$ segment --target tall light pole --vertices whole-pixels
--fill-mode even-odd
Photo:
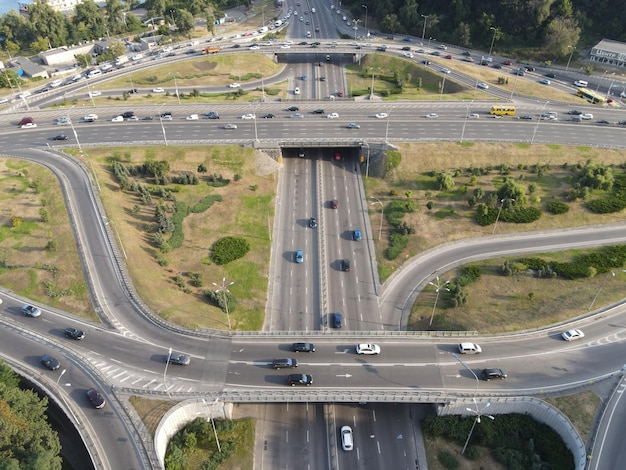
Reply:
[[[163,104],[162,104],[159,109],[159,118],[162,130],[164,141],[165,146],[168,146],[168,143],[166,135],[165,128],[163,123],[163,119],[162,110]]]
[[[166,363],[163,376],[163,384],[166,390],[167,390],[166,379],[166,375],[168,368],[168,367],[172,352],[172,347],[170,347],[168,351],[168,355],[166,361]],[[168,392],[168,397],[169,395],[169,390]]]
[[[252,103],[251,101],[250,104],[250,105],[252,109],[252,114],[254,117],[253,121],[254,121],[255,140],[257,142],[259,141],[258,136],[257,121],[256,117],[256,112],[255,108]]]
[[[215,425],[211,410],[209,408],[209,415],[207,419],[207,421],[211,422],[218,449],[220,453],[222,452],[220,442],[217,434]],[[204,398],[202,400],[203,403],[208,405]],[[220,398],[216,398],[214,403],[217,403],[219,399]]]
[[[451,290],[446,286],[448,285],[450,281],[446,281],[442,284],[440,284],[439,276],[437,276],[436,279],[436,284],[432,282],[429,282],[430,285],[435,287],[436,297],[433,307],[429,323],[429,326],[431,326],[433,321],[436,308],[439,296],[440,290],[444,289],[449,292]]]
[[[469,118],[469,110],[470,102],[466,103],[466,114],[463,126],[462,131],[460,142],[462,143],[463,141],[465,130],[468,118]]]
[[[489,29],[494,31],[492,39],[488,57],[491,58],[493,48],[498,28],[492,27]]]
[[[446,77],[446,75],[444,74],[442,83],[441,87],[440,96],[440,101],[442,101],[444,89]]]
[[[364,27],[365,29],[366,37],[369,37],[369,33],[367,29],[368,10],[368,6],[364,4],[362,4],[361,7],[365,9],[365,23]]]
[[[395,107],[391,106],[388,111],[387,114],[387,118],[385,134],[385,143],[388,143],[388,135],[390,120],[390,118],[391,110]]]
[[[607,274],[597,293],[593,299],[588,309],[589,310],[591,310],[601,291],[604,287],[609,278],[610,278],[609,274]],[[615,275],[614,271],[609,272],[613,276],[611,277],[615,277]]]
[[[61,378],[67,371],[66,369],[63,369],[58,377],[56,382],[58,385]]]
[[[427,24],[428,15],[419,15],[424,18],[423,30],[422,37],[422,45],[425,37],[426,22]]]
[[[357,26],[360,21],[359,19],[353,19],[354,25],[355,25],[354,34],[354,40],[356,43],[357,36],[358,26]]]
[[[181,104],[180,99],[180,97],[177,85],[177,81],[176,76],[174,76],[175,88],[175,90],[179,106]]]
[[[229,313],[227,293],[229,293],[228,287],[234,284],[234,281],[230,282],[231,283],[226,284],[226,279],[225,276],[222,280],[222,284],[220,285],[216,283],[211,283],[217,287],[216,292],[222,292],[224,297],[224,301],[225,309],[227,316],[229,331],[231,328],[231,323]]]
[[[473,375],[476,381],[476,386],[473,399],[475,407],[475,409],[467,408],[465,409],[477,415],[472,426],[469,433],[464,446],[461,453],[463,455],[471,438],[476,423],[480,423],[480,417],[485,416],[492,420],[496,419],[491,415],[483,415],[484,411],[491,405],[489,402],[479,411],[478,406],[476,399],[478,389],[480,382],[477,376],[472,369],[459,358],[457,354],[453,353],[452,356],[466,369]]]
[[[381,208],[381,216],[379,230],[379,235],[378,240],[380,241],[381,240],[382,232],[382,223],[384,216],[384,208],[383,204],[378,198],[369,196],[370,199],[373,199],[377,202],[370,203],[370,205],[373,205],[377,203],[380,204]]]
[[[428,48],[430,48],[431,42],[432,40],[436,41],[436,39],[432,37],[429,37]]]
[[[501,203],[497,216],[492,233],[493,234],[495,233],[501,212],[503,208],[504,202],[507,201],[511,202],[515,202],[515,199],[507,198],[503,198],[501,201]]]
[[[549,102],[550,101],[546,101],[542,107],[541,110],[541,112],[538,118],[537,123],[533,132],[533,134],[531,140],[531,146],[534,142],[534,141],[536,134],[538,130],[539,124],[542,118],[543,111],[544,111]]]
[[[568,71],[573,54],[576,49],[575,46],[568,45],[567,47],[572,49],[570,54],[568,60],[565,71]]]

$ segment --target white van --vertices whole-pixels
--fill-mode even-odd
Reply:
[[[578,80],[574,82],[574,85],[578,87],[584,88],[588,87],[588,82],[583,80]]]
[[[94,69],[90,71],[89,71],[87,75],[87,78],[93,78],[101,75],[102,73],[103,72],[99,69]]]

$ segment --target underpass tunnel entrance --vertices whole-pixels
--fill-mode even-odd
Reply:
[[[341,146],[343,145],[321,147],[304,145],[295,147],[281,147],[281,158],[295,158],[319,160],[326,160],[334,162],[338,164],[353,164],[358,165],[361,161],[363,147],[355,146]]]

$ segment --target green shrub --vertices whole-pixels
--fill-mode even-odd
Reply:
[[[241,237],[227,236],[215,242],[212,247],[210,257],[213,262],[219,265],[227,264],[246,255],[250,248],[248,241]]]
[[[385,251],[385,258],[391,261],[392,260],[396,259],[405,248],[408,245],[409,237],[396,232],[392,232],[390,236],[390,245]]]
[[[389,150],[391,151],[386,151],[385,156],[385,173],[391,171],[396,168],[401,162],[401,153],[397,151],[393,151]]]
[[[548,203],[546,207],[548,211],[555,215],[560,214],[567,213],[569,210],[569,206],[565,203],[561,201],[552,201]]]
[[[458,460],[453,454],[447,451],[441,451],[437,456],[438,461],[442,464],[444,468],[451,470],[457,469],[460,465]]]
[[[203,198],[196,204],[190,207],[189,209],[191,213],[201,213],[207,210],[216,202],[222,202],[223,199],[221,195],[208,195]]]

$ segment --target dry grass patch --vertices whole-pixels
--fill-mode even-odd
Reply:
[[[229,288],[239,303],[236,310],[230,313],[233,328],[249,330],[259,329],[263,322],[268,277],[270,245],[268,223],[274,212],[275,181],[272,174],[262,177],[255,175],[255,153],[252,149],[235,146],[208,146],[204,147],[132,147],[121,150],[91,149],[88,157],[93,160],[102,191],[101,196],[108,216],[119,234],[128,257],[127,264],[136,288],[144,301],[156,312],[170,321],[190,328],[207,327],[227,329],[227,319],[225,313],[206,302],[203,292],[207,289],[215,289],[212,282],[221,283],[223,277],[236,283]],[[177,200],[193,205],[209,194],[221,195],[223,199],[204,212],[189,215],[183,220],[184,238],[183,246],[165,254],[159,252],[153,241],[156,224],[154,216],[158,198],[154,197],[151,203],[144,205],[137,195],[121,191],[110,170],[111,157],[119,158],[125,165],[137,165],[149,160],[165,160],[169,162],[172,174],[179,172],[196,172],[199,165],[204,163],[208,175],[216,173],[232,181],[227,186],[215,188],[208,186],[205,178],[200,174],[201,184],[191,186],[169,185],[178,187],[181,191],[174,193]],[[243,258],[223,266],[214,265],[209,258],[209,249],[214,242],[227,235],[244,236],[250,244],[250,252]],[[191,274],[201,274],[202,287],[191,286]],[[184,279],[185,289],[178,287],[175,280],[178,275]],[[171,200],[161,203],[172,204]]]
[[[46,167],[20,160],[2,159],[0,165],[0,284],[19,294],[52,307],[64,310],[91,320],[97,319],[93,309],[83,274],[73,233],[57,178]]]
[[[592,429],[594,419],[599,406],[603,400],[597,394],[590,390],[581,393],[554,398],[545,399],[546,402],[554,406],[567,416],[577,430],[584,442],[586,442]]]
[[[129,400],[146,426],[152,437],[154,437],[155,432],[160,422],[166,413],[177,404],[177,402],[171,401],[148,399],[135,396],[131,396]]]

